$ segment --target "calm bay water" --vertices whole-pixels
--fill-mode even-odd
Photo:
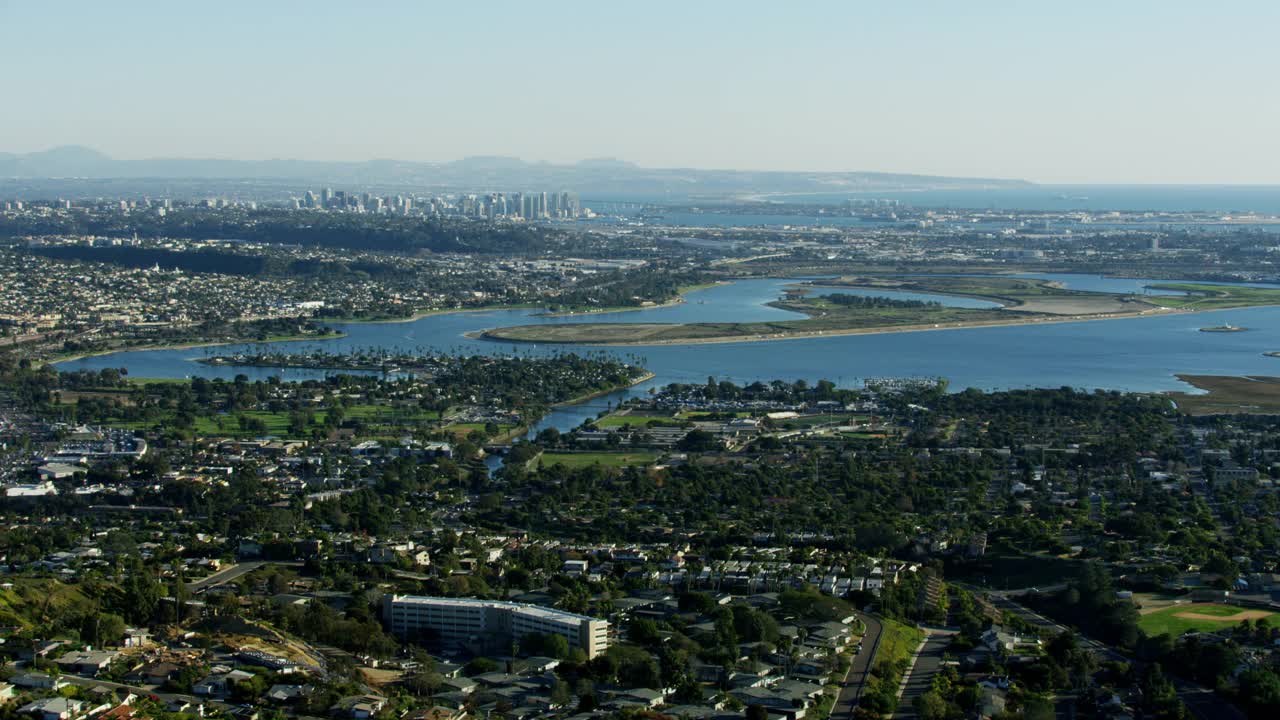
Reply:
[[[804,194],[772,196],[776,201],[821,203],[881,199],[896,200],[905,205],[930,208],[1063,211],[1078,210],[1084,211],[1249,212],[1280,215],[1280,186],[1178,185],[1033,185],[1025,187],[993,189],[808,193]]]
[[[749,321],[800,317],[762,304],[775,299],[795,280],[767,279],[741,281],[691,293],[684,304],[648,310],[552,318],[521,310],[449,313],[402,323],[350,323],[334,325],[348,336],[332,340],[271,343],[270,350],[296,353],[318,348],[330,352],[375,348],[479,354],[547,355],[565,352],[604,353],[639,362],[657,375],[651,382],[579,406],[559,409],[538,425],[568,429],[622,399],[647,392],[649,387],[675,382],[704,382],[709,376],[741,382],[777,379],[829,379],[847,387],[869,377],[896,376],[947,377],[955,390],[967,388],[998,389],[1065,386],[1143,391],[1188,390],[1173,374],[1280,374],[1280,359],[1265,357],[1262,353],[1280,349],[1280,308],[1259,308],[1143,318],[723,344],[615,347],[552,345],[514,345],[466,338],[465,333],[492,327],[545,322],[642,322]],[[320,371],[206,366],[193,361],[205,355],[256,351],[264,345],[244,344],[211,348],[124,352],[61,363],[60,370],[125,367],[133,377],[234,377],[300,379],[326,375]],[[1074,275],[1039,275],[1079,289],[1137,292],[1149,281]],[[1250,329],[1239,333],[1202,333],[1199,328],[1228,322]],[[956,303],[958,299],[905,292],[910,296]]]

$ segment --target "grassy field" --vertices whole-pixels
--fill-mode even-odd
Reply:
[[[455,423],[447,425],[443,429],[444,431],[452,433],[458,438],[464,438],[473,431],[484,431],[485,427],[485,423]],[[497,436],[501,436],[515,429],[517,426],[510,424],[498,424],[499,431]]]
[[[685,420],[697,420],[706,418],[714,413],[707,411],[681,411],[674,416],[678,419]],[[752,413],[748,411],[739,411],[732,414],[736,417],[750,417]],[[716,413],[715,414],[720,415],[723,413]]]
[[[670,416],[650,415],[627,414],[625,415],[609,415],[605,417],[596,419],[594,422],[597,427],[604,428],[620,427],[629,425],[633,428],[643,428],[651,425],[664,426],[679,426],[683,423]]]
[[[0,590],[0,624],[25,628],[46,622],[60,615],[92,612],[95,603],[82,593],[78,586],[66,584],[52,579],[28,578],[11,578],[12,588]]]
[[[1256,620],[1265,617],[1269,618],[1275,614],[1269,611],[1248,609],[1239,607],[1208,603],[1188,603],[1161,608],[1141,615],[1139,619],[1139,627],[1151,636],[1167,633],[1176,637],[1188,631],[1210,632],[1237,625],[1244,619]]]
[[[1177,375],[1179,379],[1207,392],[1207,394],[1191,394],[1183,392],[1166,393],[1177,405],[1180,411],[1194,415],[1237,413],[1271,414],[1280,413],[1280,377],[1262,376],[1229,376]]]
[[[612,453],[606,452],[588,452],[586,453],[545,453],[541,456],[540,463],[546,466],[561,464],[571,468],[585,467],[597,464],[607,467],[622,467],[636,465],[646,465],[653,464],[657,458],[657,454],[638,452]]]
[[[876,664],[884,662],[895,664],[909,662],[909,659],[924,638],[923,630],[888,619],[882,619],[883,629],[876,657]]]
[[[1186,284],[1159,284],[1149,286],[1155,289],[1174,290],[1189,293],[1184,297],[1148,296],[1145,300],[1166,307],[1202,310],[1222,309],[1274,305],[1280,305],[1280,289],[1230,286],[1225,285],[1184,283]]]
[[[852,415],[844,413],[830,413],[832,414],[808,415],[790,419],[776,421],[777,425],[784,428],[805,428],[835,423],[836,424],[846,424],[854,419]]]

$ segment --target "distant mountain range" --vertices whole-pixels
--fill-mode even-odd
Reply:
[[[572,189],[596,194],[614,192],[627,195],[664,194],[681,197],[718,196],[750,194],[825,193],[900,190],[1006,188],[1032,185],[1023,180],[964,178],[868,172],[813,172],[714,170],[683,168],[647,168],[612,158],[589,159],[573,164],[530,163],[514,157],[483,156],[442,163],[373,160],[360,162],[336,162],[277,159],[259,161],[171,158],[120,160],[83,146],[64,146],[45,151],[23,154],[0,153],[0,178],[123,179],[280,180],[341,185],[422,187],[473,191],[533,189]]]

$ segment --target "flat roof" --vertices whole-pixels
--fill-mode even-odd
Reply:
[[[455,598],[431,596],[396,595],[391,596],[391,603],[401,602],[414,604],[449,605],[460,607],[484,607],[524,611],[530,614],[551,618],[571,618],[581,620],[605,622],[603,619],[542,606],[508,601],[489,600],[474,598]]]

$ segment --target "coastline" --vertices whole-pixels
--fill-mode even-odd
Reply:
[[[275,336],[266,340],[244,339],[134,346],[72,354],[68,356],[56,356],[42,360],[42,364],[54,365],[89,358],[121,353],[164,350],[178,350],[246,344],[263,344],[281,342],[290,342],[314,340],[332,340],[346,337],[346,333],[335,332],[323,335]]]
[[[932,290],[919,290],[869,285],[859,285],[813,284],[798,283],[788,286],[803,289],[854,290],[904,292],[959,298],[979,300],[994,303],[1002,309],[1015,309],[1026,304],[1026,301],[1002,296],[970,294]],[[1050,281],[1048,285],[1060,287],[1060,283]]]
[[[547,417],[552,409],[569,407],[583,403],[599,397],[633,387],[656,377],[655,373],[647,371],[643,375],[627,384],[607,389],[599,390],[553,404],[548,407],[548,412],[544,413],[534,420],[515,427],[505,433],[491,439],[490,443],[501,444],[512,444],[517,440],[532,432],[535,426]]]
[[[947,324],[909,325],[890,327],[855,328],[836,330],[802,331],[793,333],[656,340],[602,342],[527,340],[488,336],[489,328],[464,334],[471,339],[508,343],[610,347],[714,344],[781,341],[843,336],[906,333],[1056,324],[1118,320],[1174,315],[1220,312],[1229,309],[1201,310],[1174,308],[1153,308],[1143,311],[1087,316],[1042,317]]]
[[[650,310],[678,305],[687,301],[683,297],[689,293],[733,282],[729,280],[717,280],[709,283],[683,287],[679,289],[676,297],[663,303],[640,307],[621,306],[575,311],[547,312],[545,304],[529,303],[499,304],[474,307],[433,309],[418,311],[407,317],[367,319],[361,318],[323,318],[327,323],[342,324],[386,324],[412,322],[431,316],[447,314],[515,310],[544,310],[533,315],[537,317],[573,317],[594,314],[607,314]]]
[[[656,377],[656,374],[650,371],[646,371],[642,376],[632,381],[627,385],[615,387],[611,389],[600,390],[553,404],[551,408],[557,408],[573,406],[608,394],[633,387]]]
[[[543,306],[527,303],[498,305],[461,308],[441,308],[418,311],[409,316],[401,318],[322,318],[326,323],[341,324],[389,324],[413,322],[428,317],[437,315],[474,312],[486,312],[506,310],[531,309],[537,309]]]
[[[687,302],[685,296],[689,293],[709,289],[724,284],[734,282],[727,280],[718,280],[712,282],[678,288],[676,297],[662,303],[638,307],[625,306],[601,308],[578,311],[545,312],[536,314],[537,317],[578,317],[588,315],[643,311],[676,306]]]

